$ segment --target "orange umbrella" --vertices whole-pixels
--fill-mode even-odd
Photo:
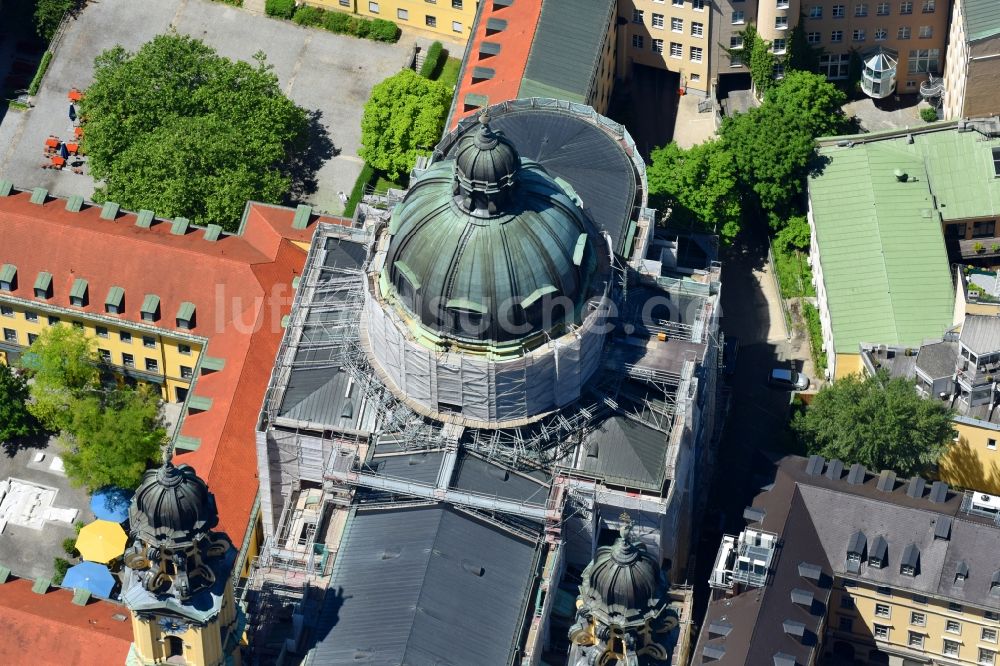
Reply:
[[[122,555],[124,552],[127,541],[127,536],[120,524],[104,520],[96,520],[81,529],[76,544],[76,549],[80,552],[82,559],[102,563],[107,563]]]

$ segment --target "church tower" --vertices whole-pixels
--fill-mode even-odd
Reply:
[[[129,519],[133,543],[124,555],[125,570],[122,599],[131,612],[134,640],[127,662],[131,666],[168,663],[195,666],[240,665],[239,642],[245,619],[235,603],[231,578],[236,552],[228,538],[210,531],[218,522],[215,500],[204,481],[187,465],[174,466],[169,460],[161,468],[147,471],[130,507]]]
[[[677,618],[667,607],[666,581],[663,571],[638,540],[631,533],[631,523],[626,515],[622,515],[623,523],[619,536],[613,545],[599,548],[594,558],[582,573],[582,581],[577,602],[576,621],[568,632],[572,643],[569,662],[570,666],[643,666],[666,662],[669,656],[665,643],[669,632],[677,625]]]

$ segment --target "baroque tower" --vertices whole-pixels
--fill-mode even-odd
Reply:
[[[215,501],[204,481],[187,465],[174,466],[169,460],[161,468],[147,471],[131,505],[129,514],[132,544],[124,555],[125,573],[122,598],[131,612],[134,641],[127,663],[131,665],[174,663],[196,666],[239,665],[239,642],[245,619],[235,603],[231,578],[236,552],[226,536],[209,531],[218,523]]]

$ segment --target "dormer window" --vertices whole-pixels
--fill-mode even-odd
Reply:
[[[868,566],[881,569],[886,565],[887,557],[887,543],[884,537],[880,535],[873,542],[869,551]]]
[[[34,285],[34,297],[40,299],[48,299],[52,297],[52,274],[44,271],[39,273]]]
[[[865,535],[859,531],[853,534],[849,541],[846,555],[847,567],[848,571],[855,573],[860,571],[861,564],[865,557],[867,541]]]
[[[70,304],[75,307],[83,307],[87,305],[88,299],[88,284],[87,280],[80,278],[75,279],[70,292]]]
[[[146,294],[140,312],[142,320],[148,322],[154,322],[160,319],[160,301],[159,297],[153,294]]]
[[[900,570],[900,574],[913,577],[917,576],[919,565],[919,550],[916,545],[911,543],[904,549],[901,561]]]
[[[962,586],[968,577],[969,571],[968,566],[964,560],[958,562],[955,573],[954,580],[954,584],[957,586]]]
[[[0,291],[10,292],[16,290],[16,283],[17,269],[15,265],[11,264],[4,264],[0,270]]]

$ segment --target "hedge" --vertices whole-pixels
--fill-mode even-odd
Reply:
[[[296,11],[295,0],[266,0],[265,9],[267,15],[280,18],[291,19]]]
[[[324,11],[319,8],[311,6],[302,6],[295,10],[292,20],[299,25],[310,26],[319,26],[323,23]]]
[[[365,164],[357,179],[346,204],[343,216],[351,218],[353,217],[356,207],[363,197],[365,188],[372,181],[375,176],[374,168],[366,163]]]
[[[426,58],[419,72],[421,76],[430,79],[434,76],[443,57],[448,55],[444,52],[442,42],[436,41],[428,48]]]
[[[36,95],[38,92],[42,81],[52,58],[54,54],[50,51],[46,51],[43,55],[37,70],[28,88],[28,94],[32,96]]]
[[[805,322],[810,342],[810,348],[815,368],[817,374],[821,374],[827,369],[827,356],[822,347],[823,343],[821,322],[818,309],[809,302],[804,302],[803,307],[803,318]]]

